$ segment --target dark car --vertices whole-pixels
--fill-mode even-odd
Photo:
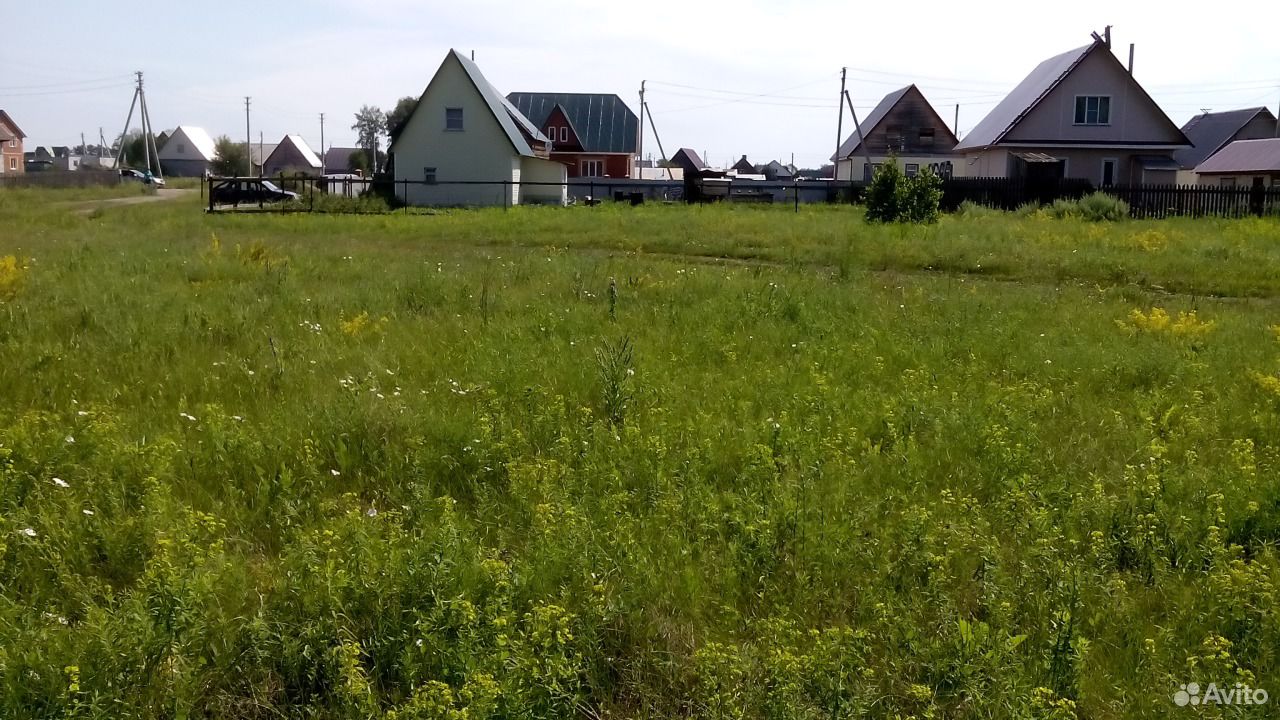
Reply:
[[[226,180],[212,179],[211,183],[210,198],[214,204],[232,205],[292,201],[300,199],[298,193],[284,190],[267,180]]]

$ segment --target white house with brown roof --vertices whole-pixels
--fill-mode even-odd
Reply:
[[[550,159],[550,139],[487,81],[474,62],[453,49],[448,53],[389,149],[394,165],[395,192],[405,202],[412,205],[477,206],[531,203],[565,204],[567,197],[567,166]],[[408,180],[417,184],[399,184]]]
[[[1044,60],[954,148],[963,157],[964,175],[972,177],[1024,177],[1030,179],[1072,178],[1089,180],[1096,185],[1155,183],[1174,183],[1178,166],[1173,157],[1174,152],[1192,144],[1113,54],[1107,42],[1099,41]]]

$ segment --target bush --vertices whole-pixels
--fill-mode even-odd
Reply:
[[[1058,219],[1077,218],[1095,222],[1112,221],[1119,221],[1128,218],[1130,209],[1128,203],[1101,192],[1095,192],[1076,201],[1061,199],[1055,201],[1049,209],[1049,214]]]
[[[903,198],[902,188],[903,178],[894,158],[893,157],[876,169],[866,195],[866,219],[871,222],[894,222],[899,220],[902,214]]]
[[[891,158],[876,170],[867,193],[867,220],[871,222],[898,222],[933,223],[938,220],[942,195],[940,178],[927,168],[923,168],[913,177],[905,177],[897,166],[896,159]]]

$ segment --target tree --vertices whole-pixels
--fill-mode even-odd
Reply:
[[[351,129],[357,132],[359,146],[367,151],[367,157],[377,159],[381,137],[386,134],[387,126],[387,117],[378,107],[365,105],[355,115],[355,122]],[[376,173],[378,168],[373,166],[372,170]]]
[[[348,159],[348,166],[346,169],[353,172],[358,172],[364,175],[369,169],[369,157],[367,151],[362,149],[351,153]]]
[[[394,142],[400,131],[403,125],[410,117],[417,105],[417,98],[410,96],[404,96],[398,101],[394,109],[386,114],[386,123],[388,135],[391,142]]]
[[[903,203],[903,176],[897,165],[897,159],[891,156],[875,171],[866,195],[866,219],[870,222],[880,222],[889,223],[898,221],[902,215]]]
[[[142,168],[147,164],[147,153],[144,134],[139,130],[132,130],[127,135],[117,138],[110,151],[113,156],[118,153],[122,142],[125,150],[124,159],[125,165]]]
[[[221,135],[215,142],[215,158],[211,164],[211,169],[214,174],[221,176],[249,176],[249,164],[245,147],[242,143],[236,142],[226,135]]]

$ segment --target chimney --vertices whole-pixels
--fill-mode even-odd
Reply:
[[[1134,60],[1135,50],[1135,44],[1131,42],[1129,50],[1129,56],[1128,71],[1131,76],[1133,75]]]

